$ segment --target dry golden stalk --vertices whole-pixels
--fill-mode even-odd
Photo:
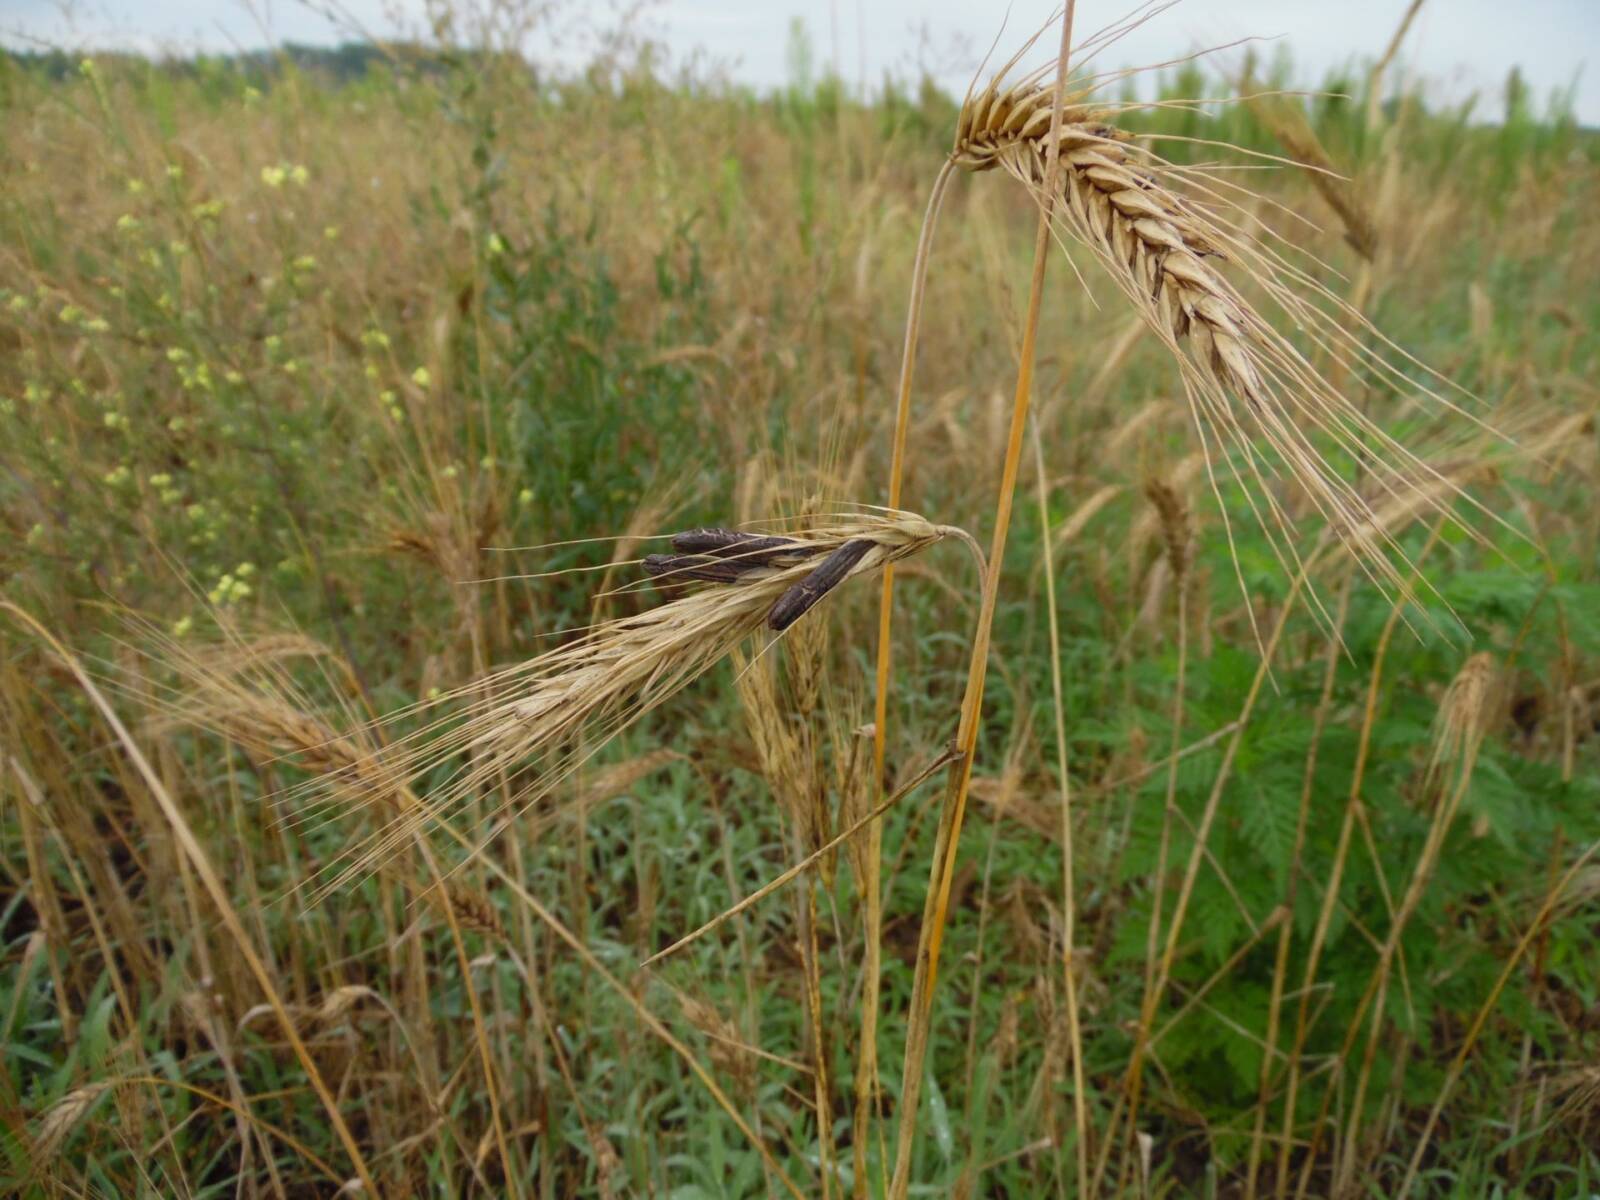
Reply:
[[[983,570],[984,580],[956,739],[961,757],[952,770],[935,837],[935,844],[918,945],[902,1071],[899,1123],[889,1195],[894,1200],[904,1200],[909,1190],[921,1083],[932,1014],[932,1000],[977,741],[993,625],[1023,443],[1031,403],[1038,330],[1056,191],[1061,177],[1060,131],[1063,121],[1068,58],[1076,0],[1068,0],[1063,15],[1042,172],[1044,187],[1036,233],[1027,308],[1024,318],[1012,412],[989,551]],[[887,684],[887,658],[880,654],[879,693]],[[889,590],[885,584],[883,613],[888,612]],[[898,453],[892,486],[898,490]],[[885,616],[880,636],[887,636],[888,624]],[[897,446],[903,432],[897,424]]]

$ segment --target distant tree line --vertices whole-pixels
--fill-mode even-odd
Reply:
[[[270,83],[289,69],[316,76],[334,84],[354,83],[367,78],[373,69],[401,66],[414,73],[441,74],[477,60],[505,57],[499,54],[460,48],[442,49],[411,42],[385,43],[347,41],[331,47],[288,42],[275,47],[227,54],[163,55],[154,58],[133,52],[95,50],[91,56],[106,67],[119,63],[155,68],[176,78],[203,78],[233,72],[255,87]],[[41,51],[0,47],[0,61],[56,81],[76,72],[84,56],[57,49]]]

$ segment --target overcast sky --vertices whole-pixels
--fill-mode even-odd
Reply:
[[[789,27],[796,16],[806,21],[819,67],[835,62],[844,78],[874,85],[888,72],[913,79],[923,66],[960,91],[998,31],[1006,6],[993,0],[646,0],[642,26],[680,59],[699,49],[736,78],[759,85],[782,83],[787,77]],[[1494,115],[1507,70],[1517,64],[1541,96],[1577,81],[1577,110],[1588,124],[1600,121],[1600,0],[1427,0],[1402,49],[1403,69],[1426,79],[1437,95],[1453,99],[1481,90],[1494,98],[1484,111]],[[270,39],[318,42],[338,41],[341,35],[325,17],[299,0],[78,0],[63,6],[60,0],[0,0],[0,38],[14,45],[39,41],[72,49],[111,46],[181,50],[257,47]],[[1184,0],[1136,29],[1101,59],[1101,66],[1140,65],[1249,36],[1278,39],[1302,67],[1301,81],[1316,82],[1327,68],[1382,52],[1408,0]],[[383,36],[418,28],[425,0],[332,0],[362,26]],[[1052,13],[1054,0],[1013,0],[1002,48],[1013,47]],[[1079,0],[1077,26],[1084,36],[1127,13],[1133,0]],[[549,53],[537,38],[528,48],[534,57]],[[462,7],[483,8],[490,0],[468,0]]]

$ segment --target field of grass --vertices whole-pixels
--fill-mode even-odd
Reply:
[[[1372,423],[1434,464],[1426,502],[1384,489],[1367,445],[1323,445],[1330,471],[1375,508],[1412,600],[1340,546],[1295,471],[1251,473],[1195,417],[1173,354],[1082,247],[1051,251],[1016,503],[999,572],[966,819],[952,848],[936,980],[917,983],[983,577],[953,536],[896,567],[891,687],[876,725],[880,576],[848,580],[766,652],[761,633],[632,722],[625,706],[653,687],[600,673],[570,682],[574,713],[613,686],[618,703],[520,755],[473,737],[486,711],[516,731],[538,719],[525,676],[488,674],[572,642],[579,628],[738,587],[651,585],[637,563],[675,530],[786,518],[800,532],[887,502],[907,304],[923,210],[956,131],[959,103],[928,87],[864,101],[804,76],[772,97],[614,61],[574,80],[537,79],[508,57],[400,55],[344,80],[282,62],[0,61],[0,1190],[25,1196],[888,1196],[896,1166],[917,1196],[1590,1196],[1600,1182],[1600,172],[1600,141],[1519,90],[1453,111],[1416,96],[1369,107],[1360,74],[1314,97],[1157,109],[1118,119],[1177,164],[1231,164],[1188,176],[1196,188],[1242,185],[1240,232],[1284,238],[1336,323],[1398,367],[1377,372],[1285,322],[1281,332]],[[905,447],[903,507],[991,544],[1027,316],[1037,205],[1004,170],[954,176],[932,246]],[[806,868],[657,962],[643,963],[805,860]],[[1169,98],[1231,90],[1193,68],[1161,79]]]

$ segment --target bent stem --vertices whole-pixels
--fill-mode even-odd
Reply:
[[[1011,421],[990,549],[957,736],[959,755],[952,769],[936,839],[918,949],[904,1057],[895,1168],[890,1191],[891,1200],[904,1200],[908,1192],[922,1072],[931,1017],[932,999],[959,837],[970,784],[992,627],[1029,408],[1039,318],[1060,169],[1059,141],[1075,0],[1068,0],[1063,18],[1052,111],[1045,194],[1041,203]]]

